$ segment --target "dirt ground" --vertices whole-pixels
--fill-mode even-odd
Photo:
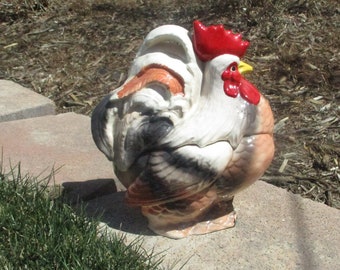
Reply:
[[[177,24],[191,30],[193,19],[199,19],[206,24],[222,24],[236,32],[240,32],[252,43],[244,59],[254,67],[254,72],[247,76],[270,101],[276,118],[275,132],[276,152],[274,161],[262,179],[308,198],[340,209],[339,133],[340,91],[339,42],[339,6],[337,0],[304,0],[288,1],[262,0],[258,1],[242,0],[145,1],[141,0],[120,1],[108,0],[6,0],[0,0],[0,79],[12,80],[54,100],[60,112],[72,111],[83,114],[90,115],[94,107],[104,95],[124,81],[130,64],[145,35],[155,27],[165,24]]]

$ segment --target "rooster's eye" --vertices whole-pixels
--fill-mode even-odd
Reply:
[[[231,67],[231,71],[234,72],[237,70],[236,66],[234,65],[232,66]]]

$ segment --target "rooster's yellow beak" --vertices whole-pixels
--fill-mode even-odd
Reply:
[[[245,73],[251,72],[253,69],[253,67],[246,63],[242,61],[240,61],[238,67],[239,72],[243,75]]]

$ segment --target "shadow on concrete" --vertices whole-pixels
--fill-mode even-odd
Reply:
[[[312,225],[306,223],[307,218],[304,212],[303,204],[301,202],[301,198],[295,195],[292,195],[290,200],[292,216],[295,224],[294,224],[296,231],[296,242],[299,256],[300,266],[299,266],[301,270],[310,270],[317,269],[316,266],[315,254],[313,252],[314,243],[312,241],[312,235],[309,228]]]
[[[110,227],[117,230],[138,235],[155,235],[147,226],[147,220],[141,213],[140,208],[132,208],[127,206],[124,201],[125,192],[117,191],[117,188],[113,179],[94,179],[82,182],[67,182],[63,183],[63,198],[70,204],[75,207],[79,206],[81,202],[85,204],[86,213],[89,217],[97,218],[101,222],[105,223]]]
[[[62,183],[63,189],[63,198],[70,204],[75,204],[79,202],[89,201],[96,198],[117,192],[117,188],[113,179],[107,178],[109,179],[96,179],[78,182],[66,182]]]

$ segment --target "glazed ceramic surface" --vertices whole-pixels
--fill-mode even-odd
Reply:
[[[207,27],[195,20],[193,36],[184,28],[173,25],[167,25],[156,28],[147,35],[132,64],[126,81],[122,86],[112,91],[94,110],[92,118],[92,132],[95,143],[113,164],[115,172],[121,183],[127,188],[126,201],[130,206],[140,206],[142,212],[148,219],[150,229],[159,234],[173,238],[180,238],[195,234],[203,234],[234,226],[236,215],[233,209],[232,201],[235,194],[250,185],[262,175],[271,162],[274,153],[273,132],[273,116],[268,102],[263,96],[242,74],[253,69],[239,59],[245,54],[249,43],[243,40],[241,35],[235,34],[219,25]]]

